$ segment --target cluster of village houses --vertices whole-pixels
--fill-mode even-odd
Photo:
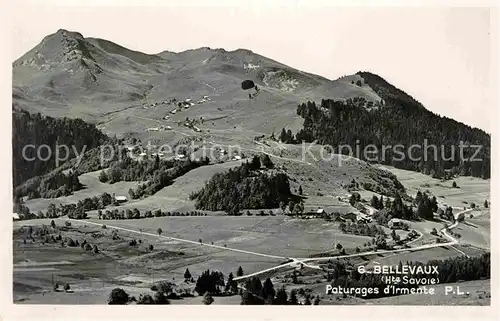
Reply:
[[[167,101],[155,102],[154,102],[149,105],[150,106],[144,104],[143,109],[146,109],[159,106],[160,105],[168,105],[176,103],[178,101],[174,98]]]
[[[178,101],[174,98],[168,101],[164,101],[159,103],[155,102],[148,106],[145,105],[143,108],[147,109],[151,107],[155,107],[161,104],[173,104],[177,103],[177,108],[170,111],[170,114],[174,115],[182,109],[186,109],[197,104],[201,104],[211,100],[209,96],[205,95],[195,103],[194,103],[190,97],[182,101]],[[201,129],[195,126],[196,121],[187,119],[185,122],[179,122],[178,125],[183,125],[194,130],[196,132],[201,132]],[[148,128],[145,130],[149,132],[154,131],[161,131],[172,130],[171,126],[160,125],[162,126]],[[170,120],[170,115],[165,115],[162,120]]]
[[[127,150],[130,157],[138,159],[143,159],[147,157],[154,157],[158,156],[158,157],[162,158],[167,155],[164,153],[159,152],[155,153],[148,153],[139,146],[126,146]],[[215,148],[215,152],[221,162],[224,159],[229,159],[225,157],[228,155],[228,151],[223,148]],[[188,156],[186,152],[179,152],[173,156],[174,159],[179,160],[186,160]],[[246,157],[236,154],[231,156],[231,161],[238,161]],[[157,147],[156,145],[150,145],[148,148],[153,149]]]
[[[371,217],[363,213],[360,213],[351,212],[347,213],[341,214],[336,217],[336,219],[343,222],[350,221],[360,222],[364,223],[368,223],[372,221]],[[324,217],[330,215],[322,208],[317,208],[319,209],[315,210],[308,211],[305,215],[306,218],[311,218]]]
[[[368,223],[372,222],[372,218],[368,215],[363,213],[348,212],[350,213],[339,214],[336,218],[336,220],[343,222],[349,221],[363,223]],[[313,218],[324,217],[328,215],[323,208],[318,208],[316,211],[312,210],[307,212],[304,216],[307,218]],[[402,229],[404,224],[400,219],[394,218],[388,221],[388,227],[392,229]]]
[[[179,110],[183,109],[181,108],[187,109],[195,105],[196,104],[202,104],[206,102],[211,100],[209,96],[205,95],[202,98],[195,103],[196,102],[193,102],[191,98],[188,98],[182,101],[179,101],[177,104],[177,108],[169,112],[172,114],[176,114]]]

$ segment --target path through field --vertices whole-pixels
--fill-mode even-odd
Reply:
[[[271,255],[260,253],[248,251],[222,246],[210,244],[201,243],[196,241],[167,236],[145,232],[137,230],[129,229],[116,226],[106,225],[107,228],[115,229],[137,234],[150,236],[182,242],[204,246],[242,253],[259,256],[277,259],[287,259],[286,257],[280,256]],[[90,224],[100,226],[104,224],[82,220],[74,219],[69,219],[70,221],[77,222],[85,224]]]
[[[242,280],[265,273],[280,269],[286,267],[297,266],[301,265],[315,269],[321,269],[320,267],[308,264],[310,262],[329,261],[327,260],[349,258],[370,255],[393,253],[422,250],[445,246],[450,246],[466,256],[466,254],[453,247],[455,245],[459,242],[452,236],[447,233],[448,229],[453,229],[458,225],[458,221],[447,228],[444,228],[440,231],[451,241],[446,243],[440,243],[424,245],[417,247],[392,250],[372,251],[347,255],[336,256],[316,258],[295,258],[272,255],[237,249],[223,246],[201,243],[196,241],[161,235],[115,226],[105,225],[109,228],[118,230],[122,230],[127,232],[156,237],[204,246],[253,255],[277,259],[290,259],[293,261],[243,276],[234,278],[235,281]],[[102,226],[103,224],[83,220],[69,219],[74,222]],[[468,209],[458,213],[457,216],[460,214],[469,212],[473,209]]]

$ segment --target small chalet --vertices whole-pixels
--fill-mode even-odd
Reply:
[[[125,202],[128,200],[126,196],[115,196],[116,201],[120,203],[124,203]]]
[[[394,218],[388,222],[388,227],[392,229],[397,229],[402,228],[402,224],[401,220]]]

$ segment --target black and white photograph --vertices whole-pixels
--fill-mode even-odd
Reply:
[[[492,306],[491,221],[495,200],[490,192],[493,176],[491,135],[498,123],[494,69],[496,9],[491,7],[399,7],[310,5],[301,1],[283,5],[180,5],[89,6],[27,2],[10,13],[12,83],[11,134],[5,134],[12,161],[5,217],[12,242],[12,304],[17,305],[149,305],[424,306]]]

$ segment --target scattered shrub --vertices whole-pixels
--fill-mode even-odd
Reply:
[[[113,289],[108,299],[108,304],[111,305],[124,305],[128,303],[130,298],[128,293],[123,290],[124,289],[118,288],[114,288],[116,289]]]

